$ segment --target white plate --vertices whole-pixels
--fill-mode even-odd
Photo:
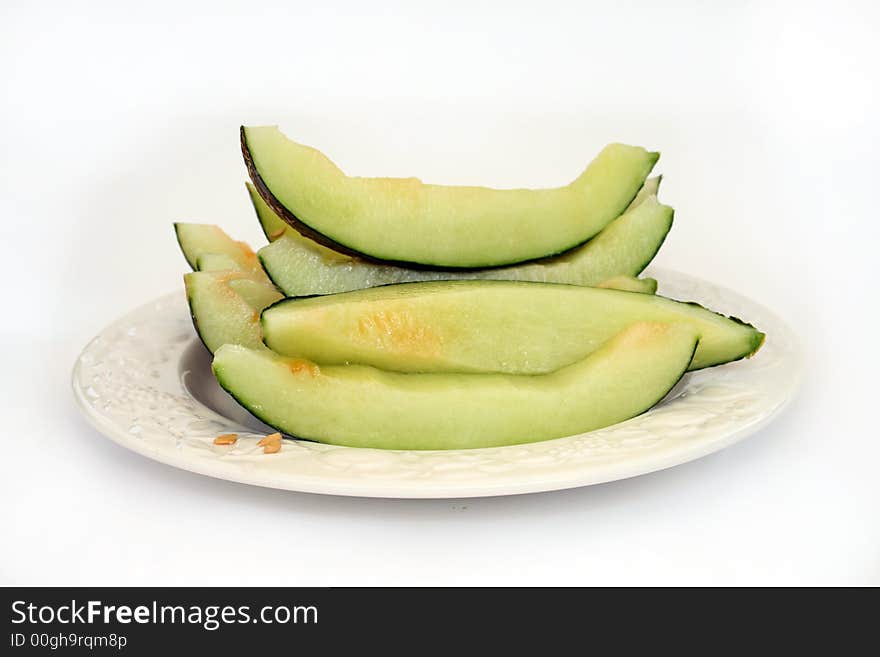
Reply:
[[[702,303],[713,309],[744,318],[768,334],[765,345],[755,358],[688,374],[662,402],[643,415],[602,430],[544,442],[489,449],[437,451],[390,451],[330,446],[304,441],[286,440],[280,453],[265,455],[255,442],[271,430],[248,414],[218,386],[210,371],[210,355],[195,336],[182,289],[132,311],[105,329],[82,351],[73,373],[74,392],[81,408],[97,429],[121,445],[150,458],[197,473],[250,484],[299,491],[358,496],[420,498],[492,496],[564,489],[621,479],[680,464],[724,448],[758,430],[792,398],[800,378],[801,360],[791,329],[767,309],[735,293],[684,274],[656,269],[646,273],[658,278],[663,295]],[[224,432],[240,434],[235,447],[214,446],[213,439]]]

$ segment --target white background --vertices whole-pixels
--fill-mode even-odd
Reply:
[[[880,436],[876,424],[878,199],[878,11],[876,3],[609,3],[488,3],[233,2],[63,3],[0,2],[0,227],[3,277],[0,478],[0,582],[27,584],[880,584]],[[293,138],[320,146],[350,173],[418,176],[433,182],[540,186],[568,181],[606,141],[626,141],[662,150],[663,200],[677,207],[676,225],[656,263],[730,286],[775,309],[797,329],[807,354],[806,380],[797,401],[772,425],[741,444],[700,461],[644,477],[578,490],[498,499],[430,501],[361,500],[264,490],[196,476],[135,456],[103,438],[78,415],[69,387],[69,370],[84,343],[119,314],[180,285],[184,266],[170,231],[173,219],[216,223],[260,245],[245,193],[236,130],[241,123],[280,123]]]

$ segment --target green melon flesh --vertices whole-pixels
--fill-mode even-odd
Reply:
[[[655,256],[672,226],[673,209],[658,202],[653,193],[634,206],[585,244],[562,255],[522,265],[460,272],[445,270],[421,270],[378,264],[345,256],[319,245],[291,229],[275,241],[259,250],[258,255],[266,271],[275,284],[288,296],[337,293],[396,283],[442,280],[517,280],[595,286],[614,276],[637,276]]]
[[[280,357],[273,353],[229,345],[218,349],[212,366],[218,381],[239,402],[262,421],[290,435],[332,444],[370,448],[432,450],[492,447],[545,440],[582,433],[618,423],[642,413],[663,398],[685,372],[698,340],[691,326],[641,323],[627,328],[588,357],[551,374],[531,376],[500,374],[405,374],[361,366],[319,366],[307,361]]]
[[[258,313],[283,297],[273,286],[246,272],[230,271],[200,271],[189,273],[184,276],[187,297],[194,326],[203,343],[212,353],[225,344],[233,344],[264,350]]]
[[[646,180],[634,198],[626,209],[627,212],[637,206],[652,196],[657,196],[662,179],[662,175],[659,175]]]
[[[269,242],[275,241],[289,231],[295,232],[292,227],[275,213],[272,209],[262,198],[251,182],[245,182],[245,186],[263,232]],[[649,197],[657,195],[663,177],[659,175],[654,177],[647,179],[627,209],[631,209]],[[313,245],[321,246],[310,240]]]
[[[652,278],[646,278],[642,279],[626,276],[617,276],[600,283],[596,287],[648,294],[655,294],[657,290],[658,284],[657,280]]]
[[[248,272],[266,282],[270,282],[255,253],[246,243],[234,240],[216,225],[178,222],[174,224],[175,231],[179,245],[187,261],[194,270],[199,270],[199,259],[210,254],[216,267],[216,256],[225,256],[234,262],[237,270]]]
[[[262,230],[268,241],[272,242],[282,237],[285,233],[293,231],[290,225],[278,216],[266,203],[259,194],[251,182],[245,182],[246,188],[255,211]]]
[[[208,253],[203,253],[198,256],[196,268],[197,271],[246,271],[239,262],[229,256],[224,254]]]
[[[679,302],[658,296],[616,290],[553,284],[500,281],[446,281],[385,286],[327,296],[286,299],[265,310],[262,316],[264,341],[273,351],[326,364],[358,363],[403,372],[502,372],[518,374],[547,373],[582,359],[634,321],[687,323],[700,334],[700,345],[690,369],[698,369],[746,357],[757,351],[765,336],[751,326],[710,311],[698,305]]]
[[[558,254],[585,242],[621,214],[637,194],[659,156],[642,148],[616,144],[608,145],[576,180],[564,187],[538,190],[522,189],[499,190],[482,187],[460,187],[425,184],[418,179],[348,177],[321,152],[287,139],[275,126],[241,128],[242,151],[256,190],[276,213],[303,234],[338,251],[363,255],[379,260],[438,267],[467,268],[507,265]]]

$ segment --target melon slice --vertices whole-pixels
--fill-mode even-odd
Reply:
[[[739,320],[729,318],[692,303],[679,302],[659,296],[608,289],[541,283],[498,281],[446,281],[385,286],[326,296],[286,299],[263,311],[262,320],[265,344],[278,353],[328,364],[354,363],[405,372],[501,372],[517,374],[548,373],[582,359],[631,323],[642,321],[682,323],[692,326],[701,339],[690,369],[698,369],[747,357],[759,349],[765,334]]]
[[[347,176],[321,152],[288,139],[277,127],[241,127],[241,147],[254,187],[276,214],[304,235],[339,252],[410,265],[451,268],[471,268],[507,265],[558,254],[585,242],[621,214],[637,194],[660,155],[641,148],[619,144],[607,145],[579,177],[566,186],[550,189],[497,189],[426,184],[415,178],[367,178]]]
[[[640,414],[661,400],[686,371],[697,344],[696,332],[689,326],[639,322],[621,332],[585,359],[551,374],[531,376],[500,374],[405,374],[356,365],[322,366],[305,360],[284,358],[272,353],[228,344],[217,351],[212,365],[217,379],[226,390],[260,420],[290,435],[332,444],[371,448],[436,450],[492,447],[558,438],[608,426]]]

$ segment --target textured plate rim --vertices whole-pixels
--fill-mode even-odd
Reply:
[[[207,446],[196,452],[187,449],[188,444],[176,450],[160,449],[149,440],[134,435],[128,426],[100,411],[88,393],[88,380],[83,377],[88,364],[85,358],[97,343],[113,332],[121,332],[135,317],[162,304],[182,303],[182,293],[172,293],[137,307],[111,323],[86,345],[77,359],[72,374],[74,396],[79,407],[95,429],[123,447],[154,460],[195,473],[241,483],[301,492],[367,497],[398,498],[458,498],[508,495],[569,489],[639,476],[689,462],[728,447],[755,433],[774,419],[795,396],[801,380],[803,367],[800,347],[791,329],[770,310],[730,290],[688,275],[652,267],[649,275],[659,278],[665,291],[667,281],[676,280],[745,308],[729,308],[727,303],[707,304],[724,313],[740,313],[763,329],[768,328],[768,343],[753,361],[743,361],[688,375],[712,381],[722,372],[727,376],[760,361],[774,342],[785,344],[781,356],[774,351],[775,363],[764,363],[757,376],[767,376],[768,364],[775,373],[776,382],[764,386],[765,392],[775,390],[775,395],[750,415],[742,419],[732,428],[682,441],[678,447],[617,458],[569,470],[552,467],[527,473],[525,478],[487,476],[472,480],[359,476],[343,468],[335,475],[267,470],[251,465],[260,461],[250,453],[243,458],[248,467],[228,466],[234,461],[224,460],[227,455]],[[629,429],[634,421],[650,421],[652,410],[638,418],[589,434],[520,446],[472,450],[452,450],[445,452],[411,452],[412,455],[440,455],[441,460],[463,454],[465,459],[484,454],[516,466],[517,454],[528,453],[532,446],[562,445],[576,438],[588,439],[621,428]],[[166,361],[167,371],[159,372],[167,381],[174,379],[197,411],[199,419],[225,420],[192,396],[180,382],[177,373],[179,355]],[[340,452],[378,453],[383,456],[400,452],[305,444],[300,441],[284,441],[297,444],[308,452]],[[696,301],[707,303],[704,295]],[[660,436],[659,441],[676,437]],[[682,298],[673,292],[670,296]]]

